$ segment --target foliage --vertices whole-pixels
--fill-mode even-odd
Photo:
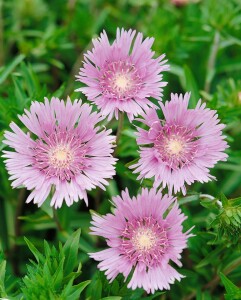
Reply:
[[[74,271],[76,264],[78,264],[78,250],[79,246],[80,230],[78,230],[69,237],[63,246],[60,242],[58,249],[54,246],[50,246],[47,241],[44,241],[44,248],[42,254],[27,238],[25,240],[34,257],[37,262],[31,260],[29,265],[27,265],[27,274],[18,282],[19,290],[23,293],[19,294],[15,293],[14,299],[49,299],[53,300],[60,299],[78,299],[83,290],[90,282],[89,280],[75,284],[77,279],[81,273],[81,264],[79,264],[77,271]],[[4,280],[5,274],[6,261],[1,261],[1,296],[10,297],[6,290]]]
[[[134,196],[142,186],[150,187],[153,182],[146,180],[140,183],[128,168],[138,157],[134,125],[130,124],[126,117],[116,153],[118,160],[116,168],[117,174],[104,192],[97,189],[89,193],[89,207],[79,203],[53,211],[49,206],[50,199],[40,208],[31,203],[24,203],[29,193],[24,189],[12,189],[2,159],[0,161],[0,249],[2,253],[0,259],[0,297],[11,299],[82,299],[90,300],[181,299],[219,299],[225,294],[226,299],[240,299],[241,258],[240,254],[241,194],[241,85],[240,77],[241,65],[241,5],[239,0],[202,0],[178,7],[167,0],[88,1],[84,0],[53,1],[35,0],[0,0],[0,149],[4,150],[3,135],[12,120],[21,126],[17,116],[28,109],[32,100],[43,101],[45,96],[57,96],[64,99],[68,94],[72,100],[81,96],[74,90],[80,86],[75,81],[75,76],[81,66],[84,54],[90,47],[92,39],[105,29],[112,40],[115,35],[116,27],[133,28],[155,38],[153,48],[157,56],[166,52],[171,71],[163,76],[168,85],[164,90],[164,100],[169,99],[170,93],[192,91],[191,107],[195,106],[200,96],[208,107],[216,110],[222,122],[226,124],[225,133],[230,147],[227,151],[229,156],[228,161],[217,164],[211,172],[218,180],[203,184],[196,183],[189,188],[186,196],[177,195],[182,210],[188,217],[184,224],[186,228],[195,227],[189,245],[182,258],[183,266],[179,271],[186,276],[180,283],[176,282],[169,291],[148,295],[141,289],[129,290],[121,275],[109,285],[104,274],[97,270],[95,262],[88,257],[88,253],[106,248],[103,240],[89,235],[90,219],[89,208],[103,214],[108,213],[111,208],[110,199],[127,186]],[[103,125],[117,133],[118,122],[113,119],[110,124],[104,121]],[[34,257],[29,264],[30,250]]]
[[[241,289],[240,289],[231,282],[224,274],[220,273],[220,276],[223,283],[226,291],[228,293],[225,295],[225,299],[228,300],[234,300],[241,299]]]

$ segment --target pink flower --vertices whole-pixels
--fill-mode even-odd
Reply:
[[[188,4],[190,1],[188,0],[171,0],[170,2],[175,5],[179,6]]]
[[[162,93],[162,89],[167,83],[162,81],[162,76],[161,72],[168,70],[169,66],[165,65],[166,60],[163,61],[165,54],[155,59],[153,58],[154,52],[150,49],[155,39],[151,38],[143,39],[142,33],[138,33],[134,41],[136,31],[131,30],[127,31],[117,28],[116,39],[111,46],[105,31],[101,34],[99,38],[93,40],[94,48],[85,55],[85,61],[83,66],[80,70],[77,80],[87,85],[76,90],[83,92],[89,100],[95,103],[101,111],[102,115],[107,116],[110,121],[114,114],[117,120],[119,111],[126,112],[130,120],[149,107],[156,107],[148,98],[151,97],[161,100]]]
[[[94,213],[91,230],[91,234],[101,236],[105,238],[109,247],[108,249],[95,253],[89,255],[99,262],[98,267],[101,271],[105,271],[108,280],[113,281],[118,274],[122,273],[126,279],[133,270],[133,274],[128,284],[128,288],[136,289],[138,287],[143,288],[149,293],[154,293],[155,290],[170,289],[170,284],[174,283],[175,279],[180,280],[183,276],[176,271],[170,264],[171,261],[180,266],[182,265],[180,261],[182,250],[187,247],[187,240],[192,234],[184,233],[182,223],[186,218],[181,212],[174,197],[166,195],[162,195],[160,191],[142,189],[141,194],[136,197],[130,198],[128,190],[122,192],[122,197],[118,196],[113,198],[114,205],[116,206],[114,213],[101,216]]]
[[[149,127],[149,131],[138,127],[138,134],[137,143],[144,146],[140,147],[140,158],[137,164],[130,167],[135,169],[134,173],[140,173],[138,179],[154,177],[154,186],[168,187],[170,192],[174,189],[175,193],[181,190],[185,195],[186,191],[185,184],[191,185],[195,180],[203,183],[216,178],[210,174],[209,168],[213,168],[218,161],[225,161],[228,155],[223,152],[228,146],[222,134],[222,130],[226,125],[220,124],[216,111],[205,108],[200,99],[195,109],[188,109],[188,105],[190,93],[183,95],[171,94],[171,101],[164,103],[160,103],[165,119],[166,120],[160,120],[157,115],[156,111],[151,109],[142,116],[145,118],[140,120]]]
[[[108,183],[106,179],[111,178],[115,173],[114,165],[116,160],[112,157],[114,137],[110,136],[111,130],[103,130],[95,125],[103,119],[98,112],[91,112],[91,107],[76,100],[72,104],[69,98],[65,105],[64,101],[53,97],[50,102],[45,97],[45,103],[33,102],[29,111],[25,110],[25,114],[18,117],[30,132],[24,133],[13,121],[10,125],[13,132],[6,131],[4,143],[16,151],[4,151],[6,167],[10,175],[10,179],[14,188],[23,186],[32,191],[27,199],[27,203],[33,199],[40,207],[48,196],[51,190],[54,190],[50,206],[61,207],[64,200],[68,206],[82,198],[88,204],[87,194],[86,192],[98,186],[103,189]]]
[[[198,0],[170,0],[171,3],[177,6],[182,6],[186,5],[190,3],[196,3],[200,1]]]

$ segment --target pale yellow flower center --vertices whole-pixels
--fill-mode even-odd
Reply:
[[[122,93],[128,91],[131,87],[132,86],[131,81],[128,75],[129,74],[117,74],[114,81],[114,87],[118,92]]]
[[[57,152],[56,150],[55,157],[58,161],[63,161],[67,159],[67,153],[68,155],[67,151],[62,150],[58,150]]]
[[[171,155],[177,155],[181,153],[184,147],[183,143],[181,141],[173,139],[172,139],[168,141],[167,146],[167,151],[170,152]]]
[[[49,160],[51,165],[57,168],[64,168],[69,167],[69,166],[73,159],[73,156],[71,151],[68,146],[69,145],[60,145],[50,150],[49,155]]]
[[[137,250],[144,251],[150,250],[155,244],[156,242],[156,236],[154,232],[150,229],[141,228],[137,230],[137,231],[133,238],[133,243]]]

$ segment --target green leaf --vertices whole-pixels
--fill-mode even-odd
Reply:
[[[11,73],[16,67],[19,64],[24,60],[25,56],[26,55],[21,54],[17,56],[10,64],[6,66],[0,74],[0,84],[2,84],[5,80]]]
[[[229,201],[226,196],[222,193],[220,195],[220,199],[223,205],[223,207],[227,207],[229,205]]]
[[[74,292],[67,297],[67,300],[79,299],[79,296],[85,288],[87,286],[88,286],[91,281],[89,280],[82,282],[72,288],[73,290],[74,288]]]
[[[139,158],[137,158],[133,160],[132,161],[127,163],[126,165],[125,163],[125,167],[128,168],[138,162]]]
[[[225,296],[225,299],[230,300],[234,300],[241,299],[241,290],[228,279],[224,274],[220,272],[219,274],[222,282],[224,286],[227,293]]]
[[[111,287],[111,294],[117,295],[119,291],[120,288],[119,283],[117,280],[114,280]]]
[[[241,197],[237,197],[239,198],[230,199],[229,201],[229,205],[230,203],[232,207],[241,206]]]
[[[214,212],[219,213],[219,210],[217,206],[217,199],[215,199],[215,198],[211,200],[212,199],[207,198],[203,198],[200,202],[201,205],[206,208],[213,211]]]
[[[218,247],[212,251],[202,260],[196,265],[197,268],[201,268],[209,264],[211,264],[215,261],[214,260],[218,258],[218,256],[222,251],[225,247],[226,246],[222,245]]]
[[[39,82],[38,82],[30,64],[26,65],[23,61],[21,64],[21,69],[24,80],[25,85],[26,83],[26,88],[30,97],[33,97],[40,88]]]
[[[67,241],[65,245],[65,253],[64,248],[60,242],[58,249],[56,247],[52,246],[46,241],[44,241],[44,253],[43,255],[44,259],[39,259],[39,254],[34,246],[27,240],[28,244],[38,261],[38,263],[31,261],[31,265],[27,265],[27,275],[23,277],[21,287],[21,289],[26,299],[40,299],[38,295],[42,295],[42,299],[64,299],[75,300],[79,299],[79,296],[82,291],[89,283],[89,281],[82,282],[77,285],[73,285],[74,281],[80,274],[80,267],[76,272],[64,273],[65,258],[69,258],[69,265],[73,269],[75,265],[71,256],[74,255],[77,260],[78,242],[79,242],[80,230],[77,230]]]
[[[81,231],[81,229],[79,229],[71,235],[66,242],[63,248],[63,252],[64,250],[66,260],[65,261],[64,269],[66,273],[70,273],[73,270],[77,263],[77,255],[79,247],[79,243]]]
[[[44,261],[44,257],[31,242],[25,237],[24,238],[25,241],[28,246],[28,247],[33,254],[39,264],[40,261]]]
[[[118,195],[118,188],[117,183],[113,180],[112,179],[109,183],[108,187],[107,185],[107,190],[110,197],[112,198],[114,196]]]
[[[179,78],[179,81],[181,85],[183,88],[184,90],[185,86],[185,78],[184,71],[182,67],[171,63],[169,63],[170,65],[170,73],[174,74],[175,75]]]
[[[123,297],[115,296],[111,296],[109,297],[102,298],[99,300],[121,300],[122,298]]]
[[[102,283],[101,279],[96,279],[98,280],[95,280],[94,284],[91,284],[91,299],[93,300],[97,300],[101,299],[102,291]]]
[[[15,96],[19,105],[19,107],[23,107],[26,101],[27,96],[23,88],[23,87],[22,83],[20,79],[14,76],[12,76],[12,78],[14,85],[15,89],[14,90]]]
[[[54,98],[55,97],[61,98],[63,96],[65,88],[66,88],[66,83],[63,83],[53,94]]]
[[[63,280],[64,274],[63,270],[65,258],[63,257],[60,262],[58,267],[57,267],[55,272],[52,276],[52,281],[54,286],[57,290],[61,288],[61,284]]]
[[[191,94],[191,95],[189,103],[189,107],[194,109],[197,103],[200,98],[200,95],[197,83],[191,70],[188,66],[185,65],[184,67],[185,83],[185,89],[188,93],[190,90]]]
[[[212,300],[212,298],[209,291],[201,291],[201,289],[198,289],[197,291],[196,300]]]
[[[224,72],[229,72],[240,71],[241,69],[241,62],[239,60],[235,61],[230,60],[229,62],[222,65],[219,65],[217,68],[217,72],[221,73]]]
[[[79,246],[82,251],[87,253],[90,252],[95,252],[96,250],[96,248],[95,248],[85,239],[81,237],[80,240],[80,246]]]
[[[6,261],[4,260],[0,262],[0,295],[5,297],[6,296],[7,296],[5,289],[5,285],[4,283],[5,279],[6,267]]]
[[[49,196],[43,203],[40,207],[40,209],[44,211],[52,220],[53,218],[53,209],[50,205],[51,200]]]

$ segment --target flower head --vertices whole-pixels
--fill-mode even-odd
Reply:
[[[200,1],[201,0],[170,0],[170,1],[173,5],[180,6],[184,6],[191,3],[196,3]]]
[[[175,5],[179,6],[180,4],[180,6],[188,4],[189,0],[171,0],[170,2]]]
[[[162,93],[162,89],[167,83],[162,81],[162,76],[161,72],[168,70],[168,66],[166,64],[166,60],[163,61],[165,54],[155,59],[153,58],[154,52],[150,49],[155,39],[151,38],[143,39],[142,33],[138,33],[135,39],[136,32],[131,30],[127,31],[118,28],[116,38],[111,45],[105,31],[101,34],[99,38],[93,40],[94,48],[86,53],[83,68],[81,68],[76,80],[85,84],[87,86],[77,89],[86,95],[88,99],[97,105],[103,115],[111,119],[114,115],[118,120],[118,111],[126,112],[130,120],[149,107],[155,107],[153,103],[146,98],[151,97],[161,100]]]
[[[51,187],[54,192],[51,202],[56,207],[61,207],[64,200],[68,206],[82,198],[88,204],[87,194],[86,191],[98,186],[104,189],[104,185],[108,184],[106,179],[111,178],[115,173],[114,165],[116,160],[112,157],[114,137],[110,135],[111,130],[100,130],[100,127],[96,126],[102,119],[99,113],[91,112],[91,107],[76,100],[72,104],[69,98],[65,105],[64,101],[53,97],[50,102],[46,97],[44,103],[33,102],[29,111],[25,110],[25,114],[18,117],[30,132],[24,133],[13,121],[10,125],[13,132],[6,131],[4,143],[16,151],[4,151],[5,163],[11,179],[13,187],[25,186],[27,189],[32,191],[27,200],[28,203],[33,199],[39,206],[45,201],[50,192]]]
[[[170,264],[171,261],[181,266],[180,260],[182,251],[187,246],[188,232],[183,233],[182,223],[186,218],[181,212],[174,197],[167,195],[163,195],[155,190],[142,189],[141,194],[136,197],[130,198],[128,190],[122,192],[122,197],[118,196],[113,198],[114,205],[116,206],[114,213],[101,216],[94,214],[91,228],[92,234],[104,237],[107,241],[109,248],[99,252],[90,254],[91,257],[100,262],[98,266],[100,270],[104,271],[108,279],[112,281],[120,273],[124,274],[125,280],[132,271],[134,272],[127,287],[134,289],[138,287],[144,288],[148,293],[160,289],[169,289],[171,284],[176,280],[180,280],[183,276],[176,271]]]
[[[226,160],[227,156],[223,151],[228,147],[221,130],[226,126],[223,124],[219,124],[219,120],[216,111],[205,108],[200,99],[195,109],[188,109],[188,104],[191,93],[186,93],[184,96],[175,94],[171,94],[171,101],[164,103],[160,103],[165,119],[166,120],[160,120],[155,110],[151,109],[142,116],[145,118],[140,120],[149,127],[149,131],[138,127],[138,133],[137,144],[143,145],[140,149],[140,158],[137,164],[130,167],[135,169],[134,173],[140,173],[138,179],[154,177],[154,182],[155,186],[159,186],[168,187],[170,192],[174,189],[175,193],[181,190],[185,194],[186,192],[185,183],[190,184],[195,181],[206,182],[216,178],[209,173],[211,168],[220,160]]]

